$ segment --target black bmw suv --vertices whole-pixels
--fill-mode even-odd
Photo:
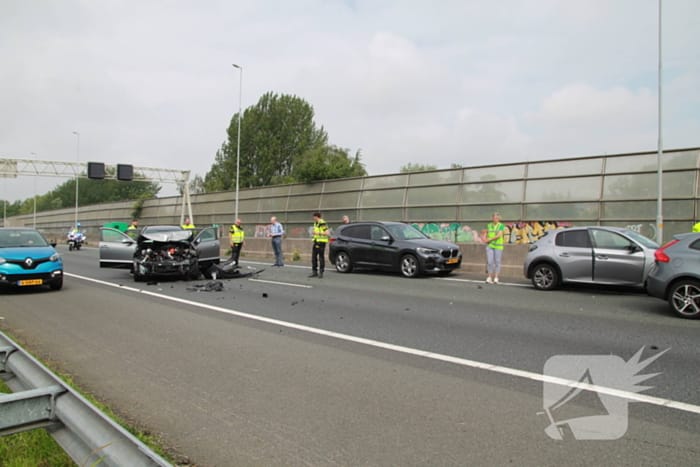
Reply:
[[[398,222],[367,221],[348,224],[340,226],[330,240],[329,259],[339,273],[348,273],[357,268],[366,268],[399,271],[406,277],[414,277],[426,273],[436,273],[440,275],[448,275],[451,271],[460,267],[462,259],[461,251],[457,245],[449,242],[433,240],[411,225]]]

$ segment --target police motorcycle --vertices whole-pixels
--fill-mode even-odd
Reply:
[[[67,236],[67,240],[69,251],[75,250],[79,250],[86,241],[86,237],[84,233],[80,231],[76,228],[69,232]],[[78,227],[80,226],[78,223]]]

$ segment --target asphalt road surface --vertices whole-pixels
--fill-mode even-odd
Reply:
[[[52,366],[71,375],[82,386],[131,421],[161,436],[169,447],[193,464],[204,466],[253,465],[659,465],[697,465],[700,454],[700,348],[700,322],[677,319],[670,314],[665,303],[633,290],[582,288],[541,293],[523,284],[486,285],[463,277],[405,279],[395,275],[371,272],[342,275],[328,270],[324,279],[308,278],[308,268],[244,262],[249,271],[265,269],[253,278],[225,280],[222,291],[199,290],[207,281],[164,281],[135,284],[126,270],[99,269],[96,248],[64,253],[67,274],[63,291],[11,291],[0,294],[0,323]],[[643,359],[670,349],[639,374],[660,373],[646,382],[645,401],[629,403],[628,422],[620,439],[603,441],[577,440],[569,433],[559,442],[544,432],[550,421],[543,409],[543,387],[562,388],[541,382],[546,360],[559,355],[619,356],[626,362],[643,346]],[[557,421],[591,415],[608,415],[611,397],[584,390],[552,412]],[[605,394],[612,382],[593,371],[591,382]],[[628,406],[625,398],[614,397],[616,414]],[[597,428],[619,426],[610,417],[598,422]]]

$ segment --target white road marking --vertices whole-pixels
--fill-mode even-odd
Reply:
[[[314,288],[312,287],[314,286],[301,284],[291,283],[276,281],[257,279],[247,279],[252,282],[257,282],[277,285],[281,285],[293,287],[306,288]]]
[[[275,267],[269,264],[270,263],[265,262],[247,261],[241,260],[241,263],[245,263],[250,264],[266,266],[271,267]],[[287,263],[282,267],[287,268],[288,268],[310,269],[310,266],[300,265],[295,265]]]
[[[555,384],[618,397],[630,400],[673,409],[696,414],[700,414],[700,406],[688,403],[591,384],[570,380],[488,363],[402,346],[336,332],[247,313],[160,294],[145,290],[64,272],[64,275],[107,286],[135,292],[162,299],[256,321],[275,325],[336,339],[400,353],[445,362],[465,367],[473,368],[544,383]]]
[[[454,278],[434,278],[438,280],[460,282],[482,284],[485,286],[496,287],[503,285],[521,287],[531,287],[531,284],[516,283],[504,282],[500,282],[497,284],[488,284],[483,280],[464,279]]]

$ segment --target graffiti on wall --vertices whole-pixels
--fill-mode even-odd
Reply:
[[[484,243],[482,232],[486,225],[473,228],[469,224],[455,223],[413,223],[414,227],[434,239],[462,243]],[[505,243],[510,244],[526,244],[531,243],[542,237],[549,230],[561,229],[573,226],[572,222],[550,221],[528,221],[526,222],[503,222],[506,228]],[[312,227],[294,226],[285,233],[288,238],[310,238],[312,234]],[[259,224],[255,226],[254,238],[264,238],[268,236],[270,229],[270,224]],[[627,226],[633,230],[632,226]]]
[[[629,224],[624,227],[628,229],[638,233],[647,237],[647,238],[654,239],[657,237],[657,229],[655,224],[651,223],[641,223],[637,224]]]
[[[470,225],[457,223],[418,223],[412,225],[433,239],[449,241],[460,243],[484,243],[482,232],[486,225],[474,229]],[[570,222],[552,221],[529,221],[527,222],[503,222],[506,228],[505,239],[505,243],[510,244],[526,244],[531,243],[542,237],[549,230],[561,229],[569,227],[574,224]]]

